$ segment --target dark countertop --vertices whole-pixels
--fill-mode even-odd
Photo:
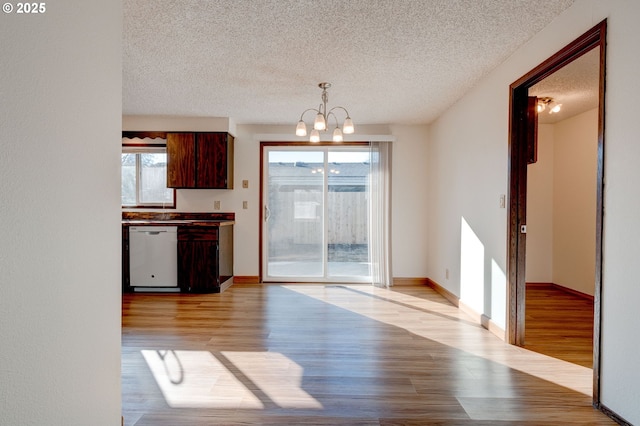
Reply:
[[[192,219],[169,219],[165,220],[149,219],[122,219],[122,226],[190,226],[213,227],[227,226],[235,224],[235,220],[214,220]]]
[[[217,227],[235,225],[235,213],[215,212],[169,212],[165,211],[149,212],[126,211],[122,213],[122,226],[178,226],[201,227]]]

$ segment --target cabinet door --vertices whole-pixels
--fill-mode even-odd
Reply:
[[[196,166],[197,174],[197,187],[202,188],[229,189],[233,189],[233,137],[225,133],[197,133],[197,150]]]
[[[204,293],[216,293],[220,292],[220,282],[218,272],[218,230],[215,228],[201,228],[179,227],[178,232],[178,279],[180,288],[183,292]]]
[[[196,168],[195,158],[196,154],[195,135],[192,133],[167,133],[167,187],[174,188],[196,188]]]
[[[220,287],[217,268],[217,254],[218,246],[217,242],[207,241],[178,241],[179,264],[178,267],[179,286],[183,292],[202,293],[215,293],[220,292]]]

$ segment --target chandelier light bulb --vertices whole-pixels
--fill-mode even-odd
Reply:
[[[351,118],[348,115],[344,122],[343,127],[343,133],[346,134],[353,134],[354,132],[354,125]]]
[[[336,127],[333,132],[333,142],[343,142],[343,136],[342,132],[339,127]]]
[[[560,112],[562,105],[563,104],[556,104],[550,109],[549,113],[551,114]]]
[[[326,121],[324,115],[320,113],[318,113],[315,118],[314,125],[314,129],[321,131],[326,130]]]
[[[296,130],[296,135],[299,136],[306,136],[307,134],[306,124],[305,124],[303,120],[300,120],[297,125]]]
[[[318,143],[320,140],[320,135],[318,130],[314,128],[311,132],[310,135],[310,142],[314,143]]]

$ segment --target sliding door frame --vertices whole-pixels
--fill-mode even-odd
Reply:
[[[297,147],[312,148],[328,148],[368,147],[372,144],[368,142],[344,142],[340,143],[328,142],[320,142],[316,143],[304,142],[286,142],[270,141],[270,142],[260,142],[260,184],[259,197],[260,208],[259,219],[259,237],[258,241],[259,247],[259,283],[264,283],[266,271],[263,270],[264,259],[263,240],[265,220],[264,185],[264,169],[265,151],[270,147],[289,147],[293,149]]]

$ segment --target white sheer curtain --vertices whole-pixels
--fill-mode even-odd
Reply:
[[[370,142],[371,159],[370,188],[370,197],[369,240],[372,282],[376,287],[390,287],[392,283],[391,258],[391,177],[392,142]]]

